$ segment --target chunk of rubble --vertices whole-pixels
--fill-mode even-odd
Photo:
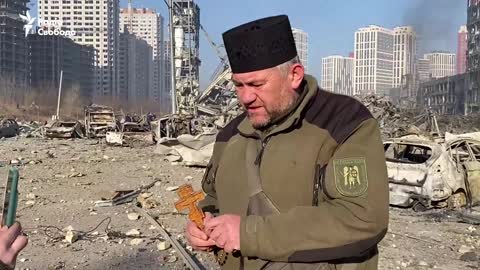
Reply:
[[[169,186],[171,187],[167,187],[166,190],[171,192],[174,191],[178,190],[179,187],[177,186]]]
[[[139,238],[134,238],[136,239],[132,239],[130,242],[130,245],[133,246],[137,246],[141,244],[141,242],[142,244],[144,240]]]
[[[162,241],[157,244],[157,248],[159,251],[163,251],[169,249],[171,246],[170,242],[166,241]]]
[[[128,219],[133,221],[134,220],[138,220],[140,217],[140,215],[136,213],[130,213],[127,215]]]
[[[70,243],[72,243],[76,242],[79,238],[79,234],[76,232],[72,231],[68,231],[65,236],[65,240]]]
[[[125,235],[130,236],[136,236],[140,235],[140,232],[136,229],[133,229],[129,230],[129,231],[125,233]]]

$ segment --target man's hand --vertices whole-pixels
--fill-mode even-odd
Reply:
[[[194,249],[199,250],[206,251],[210,249],[211,247],[215,245],[215,241],[212,240],[208,238],[207,234],[199,228],[198,227],[194,222],[190,221],[189,220],[186,229],[186,238],[188,242]],[[209,213],[205,213],[205,217],[204,221],[205,223],[214,217]]]
[[[5,226],[0,229],[0,260],[3,264],[7,265],[13,269],[16,263],[16,259],[20,251],[24,249],[28,242],[27,236],[23,236],[22,229],[21,225],[19,223],[15,223],[9,228]]]
[[[241,218],[237,215],[222,215],[205,221],[205,228],[204,230],[208,235],[210,239],[215,241],[215,245],[219,247],[224,249],[226,252],[230,253],[236,250],[240,250],[240,222]]]

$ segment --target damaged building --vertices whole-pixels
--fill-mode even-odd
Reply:
[[[426,108],[430,108],[434,111],[440,114],[448,114],[467,115],[480,112],[480,0],[469,0],[467,3],[467,26],[468,32],[467,69],[466,73],[442,78],[420,84],[418,96],[419,106]]]

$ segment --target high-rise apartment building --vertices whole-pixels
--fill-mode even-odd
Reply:
[[[163,28],[164,20],[162,16],[152,9],[138,8],[133,8],[130,6],[127,8],[121,9],[120,18],[120,31],[123,32],[125,28],[131,33],[146,41],[148,45],[152,47],[153,51],[152,57],[153,65],[151,86],[149,89],[148,96],[151,101],[158,103],[160,107],[166,106],[166,95],[170,93],[165,92],[164,69],[164,38]]]
[[[38,0],[38,16],[39,20],[48,21],[59,21],[61,24],[61,29],[67,31],[75,31],[75,35],[71,37],[76,43],[83,45],[92,46],[97,50],[96,73],[96,87],[95,96],[118,96],[118,77],[119,9],[119,0]]]
[[[430,61],[430,70],[433,78],[441,78],[455,75],[456,71],[456,56],[454,53],[442,52],[433,52],[424,55],[424,57]]]
[[[149,91],[152,85],[153,67],[153,62],[152,57],[153,53],[152,48],[145,40],[141,39],[135,35],[126,31],[120,34],[119,53],[119,96],[121,100],[128,101],[129,105],[140,106],[150,100]]]
[[[66,37],[55,35],[45,35],[31,34],[27,36],[30,54],[30,70],[31,84],[32,88],[42,91],[51,90],[47,88],[58,89],[60,82],[61,71],[63,71],[62,82],[62,89],[69,91],[78,91],[79,96],[85,97],[89,97],[95,82],[94,78],[95,74],[95,54],[96,50],[91,46],[87,46],[78,44]]]
[[[308,34],[302,30],[296,28],[292,28],[292,32],[294,37],[298,55],[302,64],[304,65],[306,73],[307,71],[308,73]]]
[[[27,10],[28,10],[27,5],[28,0],[0,0],[0,91],[12,91],[19,88],[24,88],[28,86],[28,49],[24,27],[28,23],[21,19],[20,14],[25,15]]]
[[[404,83],[404,76],[408,74],[413,76],[414,72],[415,63],[416,55],[416,34],[412,26],[403,26],[394,28],[394,51],[393,80],[393,88],[397,88],[402,86],[402,80]]]
[[[467,60],[467,51],[468,33],[466,25],[462,25],[464,26],[461,26],[458,32],[457,39],[457,52],[456,57],[457,61],[456,68],[456,73],[458,74],[462,74],[466,72]]]
[[[171,61],[171,48],[170,41],[166,40],[168,41],[164,41],[163,51],[164,59],[164,78],[165,86],[164,90],[165,96],[165,101],[166,105],[162,107],[162,112],[169,112],[172,110],[171,107],[172,89],[171,85],[172,81],[172,77],[171,68],[172,68]]]
[[[336,56],[331,56],[322,58],[322,70],[321,87],[326,90],[340,94],[349,95],[353,95],[354,63],[355,59],[350,57]]]
[[[394,43],[394,39],[395,35],[394,31],[375,25],[371,25],[360,29],[355,32],[355,61],[354,84],[354,90],[355,94],[360,94],[364,95],[368,94],[385,95],[393,87]]]
[[[420,58],[422,59],[417,59],[416,64],[416,80],[420,83],[428,81],[432,79],[432,76],[430,64],[430,60],[425,58]]]

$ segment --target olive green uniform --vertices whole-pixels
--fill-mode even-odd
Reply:
[[[241,257],[230,255],[222,269],[377,269],[378,259],[377,245],[386,233],[388,225],[388,181],[383,147],[377,122],[363,105],[354,99],[320,90],[314,77],[306,75],[300,99],[289,114],[281,121],[267,131],[261,132],[253,128],[245,114],[236,118],[218,134],[214,148],[214,152],[202,182],[204,192],[208,195],[200,206],[206,211],[217,211],[221,214],[235,214],[241,216],[240,247]]]

